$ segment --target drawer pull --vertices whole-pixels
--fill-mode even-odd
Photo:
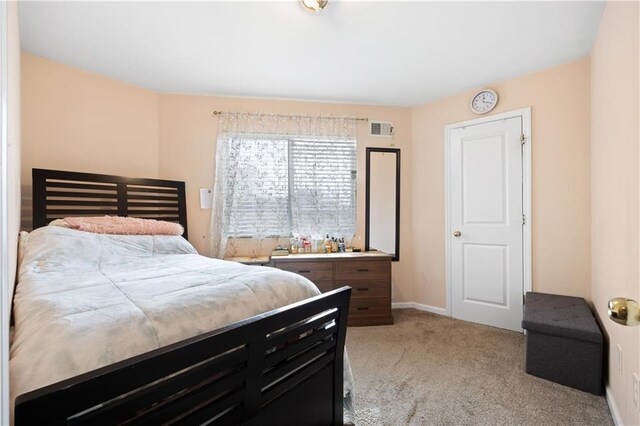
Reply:
[[[358,307],[357,310],[362,311],[369,310],[369,307]]]
[[[309,273],[312,271],[308,270],[299,270],[298,273]]]
[[[360,287],[362,288],[357,288],[357,291],[367,291],[370,289],[367,287]]]
[[[361,269],[357,269],[357,272],[368,272],[369,270],[368,268],[365,268]]]

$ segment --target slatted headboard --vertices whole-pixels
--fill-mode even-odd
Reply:
[[[185,189],[185,182],[154,179],[136,178],[97,174],[41,169],[33,169],[33,229],[45,226],[54,219],[72,216],[93,216],[112,215],[154,219],[180,223],[184,228],[184,238],[188,238]]]

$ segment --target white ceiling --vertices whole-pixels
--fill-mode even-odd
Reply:
[[[458,92],[581,58],[590,52],[604,5],[600,2],[461,2],[451,3],[403,2],[356,2],[331,0],[324,12],[318,15],[305,12],[298,3],[289,1],[235,2],[151,2],[133,3],[111,2],[20,2],[21,43],[24,49],[35,54],[161,92],[315,100],[408,106],[420,104]]]

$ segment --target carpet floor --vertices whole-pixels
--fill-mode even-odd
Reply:
[[[395,325],[389,326],[349,328],[347,334],[347,348],[353,371],[355,387],[356,426],[384,425],[614,425],[605,398],[560,385],[524,373],[524,336],[518,333],[462,321],[410,309],[394,310]]]

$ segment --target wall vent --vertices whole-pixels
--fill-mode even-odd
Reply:
[[[387,137],[392,137],[394,128],[392,122],[374,121],[369,121],[369,126],[370,132],[368,133],[372,136]]]

